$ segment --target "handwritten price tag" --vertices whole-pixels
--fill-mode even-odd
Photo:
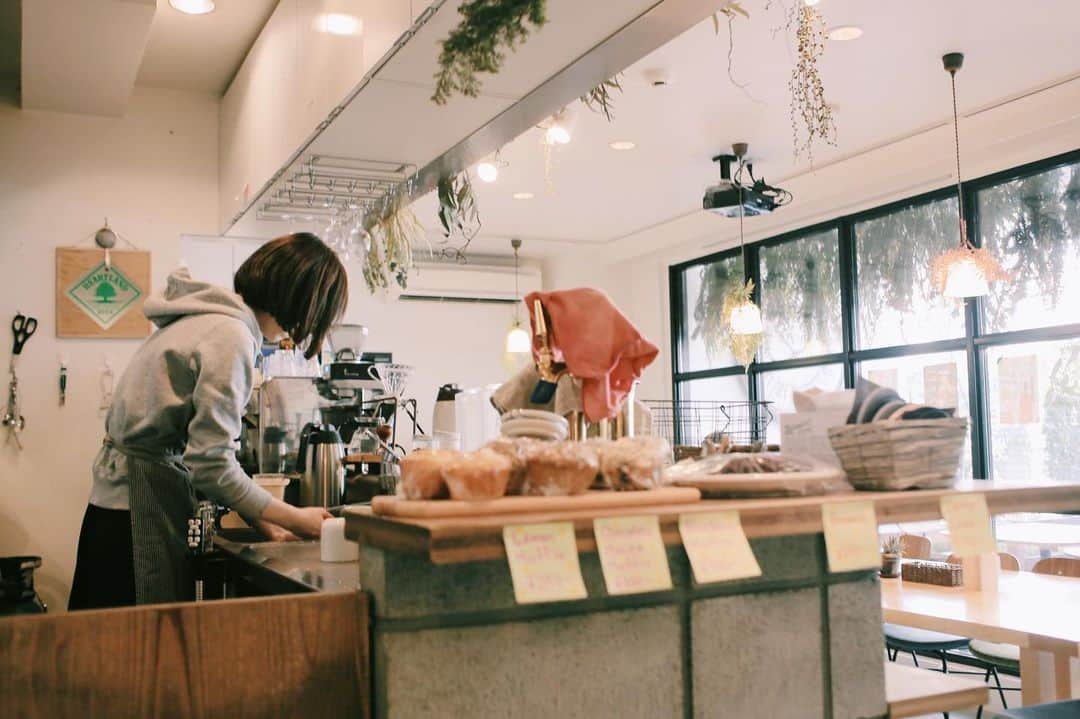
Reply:
[[[612,595],[630,594],[663,590],[672,588],[670,572],[660,532],[658,518],[654,515],[642,516],[600,518],[594,519],[594,530],[602,569],[608,593]]]
[[[996,553],[996,545],[991,530],[991,521],[984,494],[960,494],[942,497],[940,501],[941,512],[948,525],[954,553],[962,557]]]
[[[716,512],[683,514],[679,518],[679,528],[682,541],[690,562],[696,582],[700,584],[760,576],[762,572],[742,528],[738,512],[734,509]]]
[[[503,537],[513,583],[516,601],[521,604],[581,599],[586,598],[587,594],[580,568],[574,529],[571,522],[556,522],[552,523],[504,526]]]
[[[829,569],[833,572],[853,571],[880,567],[881,562],[876,517],[873,503],[869,501],[839,502],[827,503],[822,506],[822,517]]]

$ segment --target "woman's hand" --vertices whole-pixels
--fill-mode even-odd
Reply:
[[[292,532],[271,522],[260,519],[255,521],[255,526],[268,540],[276,542],[282,542],[299,541],[299,537]]]
[[[332,516],[326,509],[318,507],[312,507],[298,508],[274,498],[264,511],[259,521],[270,523],[289,530],[299,536],[318,539],[320,537],[322,521]]]
[[[321,527],[324,519],[332,518],[331,514],[325,509],[320,507],[306,507],[304,508],[294,508],[295,516],[294,521],[287,525],[295,534],[314,539],[319,539],[321,534]]]

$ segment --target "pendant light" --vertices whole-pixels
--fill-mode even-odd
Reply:
[[[521,301],[519,286],[519,250],[523,241],[519,239],[512,239],[511,244],[514,251],[515,304],[514,311],[514,322],[506,337],[506,352],[514,354],[530,353],[532,349],[532,334],[522,326],[519,313]]]
[[[763,333],[763,324],[759,307],[749,297],[753,285],[748,283],[746,297],[732,308],[729,320],[729,331],[734,335],[757,335]],[[740,248],[744,265],[746,265],[746,255],[744,235],[744,210],[742,194],[742,185],[738,184]],[[733,147],[740,163],[740,173],[745,153],[748,148],[744,143],[737,143]]]
[[[975,247],[968,238],[964,210],[963,186],[961,179],[957,104],[955,75],[962,66],[964,57],[962,53],[955,52],[944,55],[942,59],[944,68],[950,74],[953,109],[954,133],[958,202],[958,214],[960,239],[958,247],[947,251],[934,260],[931,269],[932,282],[948,298],[969,298],[985,296],[990,293],[990,283],[1008,278],[1000,264],[986,249]]]

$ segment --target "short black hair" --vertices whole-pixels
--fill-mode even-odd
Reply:
[[[346,270],[335,252],[313,233],[302,232],[279,237],[261,246],[243,263],[234,276],[234,289],[250,308],[268,313],[290,336],[297,345],[308,342],[305,356],[310,359],[318,354],[330,329],[343,316],[348,300],[348,278]]]

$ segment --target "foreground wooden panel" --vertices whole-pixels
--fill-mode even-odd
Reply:
[[[0,717],[133,717],[368,717],[370,713],[370,676],[367,595],[350,593],[176,604],[0,620]]]

